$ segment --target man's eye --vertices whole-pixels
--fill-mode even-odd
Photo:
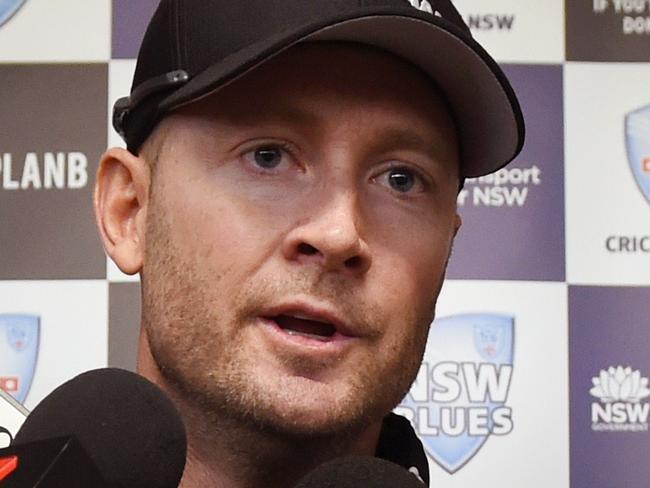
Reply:
[[[418,182],[418,177],[415,172],[407,168],[393,168],[387,172],[385,177],[390,188],[395,191],[402,193],[406,193],[412,190]]]
[[[278,147],[263,147],[252,151],[252,154],[255,164],[264,169],[273,169],[280,165],[283,157],[283,150]]]

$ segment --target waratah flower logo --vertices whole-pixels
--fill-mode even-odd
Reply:
[[[650,395],[650,389],[648,389],[648,378],[642,377],[638,370],[633,371],[630,367],[623,368],[620,364],[617,368],[611,367],[606,370],[601,370],[599,376],[592,378],[593,386],[590,391],[590,394],[600,399],[601,402],[609,403],[619,401],[623,401],[632,403],[636,403]]]

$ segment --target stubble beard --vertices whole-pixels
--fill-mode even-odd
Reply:
[[[300,409],[313,408],[304,401],[309,392],[300,390],[305,378],[278,377],[269,382],[253,374],[255,359],[241,340],[246,319],[267,300],[291,290],[310,293],[334,303],[350,303],[350,290],[340,283],[326,283],[307,275],[292,276],[290,280],[257,281],[243,285],[233,300],[232,310],[215,310],[208,291],[219,289],[221,276],[205,276],[204,263],[193,261],[175,243],[163,210],[158,210],[153,201],[149,208],[146,241],[146,263],[142,276],[143,302],[143,321],[153,358],[162,375],[174,391],[172,396],[189,405],[192,411],[201,413],[207,429],[213,428],[222,432],[225,424],[234,424],[266,435],[291,441],[309,438],[348,438],[356,436],[374,422],[378,421],[400,402],[412,384],[421,362],[436,298],[418,314],[414,313],[406,323],[416,332],[407,336],[397,352],[391,351],[391,362],[369,364],[381,366],[374,370],[360,369],[350,376],[344,394],[330,397],[330,404],[320,406],[326,410],[326,414],[316,422],[301,414]],[[381,323],[372,308],[356,300],[348,312],[366,324]]]

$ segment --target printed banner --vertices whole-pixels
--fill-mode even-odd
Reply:
[[[564,183],[563,109],[562,95],[563,79],[561,66],[540,66],[523,65],[504,67],[518,94],[527,123],[527,139],[522,152],[511,165],[493,174],[478,178],[467,180],[458,197],[459,211],[464,223],[456,239],[448,273],[449,278],[463,279],[564,281],[565,276]]]
[[[518,63],[561,63],[564,58],[564,0],[454,0],[453,2],[463,16],[466,23],[471,29],[473,37],[499,62]]]
[[[566,0],[566,41],[567,61],[598,61],[621,62],[650,61],[650,3],[646,0]]]
[[[112,59],[129,59],[136,58],[143,37],[148,23],[160,1],[161,0],[138,0],[135,2],[132,0],[112,0]]]
[[[107,62],[110,57],[110,0],[58,0],[54,1],[42,0],[0,0],[0,63],[45,63],[78,62],[82,63]]]
[[[569,196],[566,203],[567,229],[567,277],[570,284],[632,285],[650,286],[650,145],[650,93],[648,82],[650,78],[650,64],[622,64],[611,66],[589,63],[575,63],[565,67],[566,133],[571,142],[567,147],[566,183]]]
[[[648,305],[650,301],[650,288],[604,287],[574,287],[569,288],[570,336],[571,461],[572,487],[604,488],[619,487],[643,488],[650,477],[650,465],[647,461],[650,432],[648,428],[650,409],[650,390],[647,385],[650,374],[650,337],[648,333]]]
[[[455,244],[422,369],[400,409],[419,430],[428,456],[433,488],[501,487],[562,488],[648,488],[650,469],[642,456],[649,451],[650,377],[648,315],[650,273],[650,0],[453,0],[475,37],[502,65],[521,101],[527,127],[526,145],[518,158],[496,174],[468,180],[457,198],[463,223]],[[134,369],[139,325],[138,277],[125,277],[104,255],[93,217],[92,193],[97,164],[106,146],[124,146],[109,124],[112,102],[129,92],[139,44],[159,0],[0,0],[0,347],[0,447],[17,430],[25,414],[4,387],[31,409],[54,388],[82,371],[112,365]],[[434,0],[404,0],[405,8],[429,9]]]
[[[0,281],[0,377],[6,389],[30,410],[55,388],[67,380],[84,371],[107,366],[108,308],[108,284],[103,280],[66,280],[46,281],[31,280],[27,281]]]
[[[1,65],[0,116],[0,205],[3,225],[7,231],[0,233],[0,279],[79,279],[106,278],[106,264],[91,206],[93,185],[98,161],[106,146],[106,114],[107,68],[106,64],[82,65]]]
[[[569,488],[568,383],[568,362],[566,285],[562,283],[540,283],[501,281],[452,281],[445,282],[437,309],[438,317],[432,325],[422,366],[409,393],[396,410],[410,420],[419,434],[429,458],[432,487],[463,488],[470,486],[520,486]]]

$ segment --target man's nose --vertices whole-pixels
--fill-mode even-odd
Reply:
[[[304,216],[285,237],[282,250],[284,257],[290,261],[302,264],[316,264],[328,271],[339,272],[358,276],[366,273],[371,264],[371,254],[368,244],[364,239],[360,230],[362,219],[357,197],[353,192],[343,193],[326,196],[306,209]]]

